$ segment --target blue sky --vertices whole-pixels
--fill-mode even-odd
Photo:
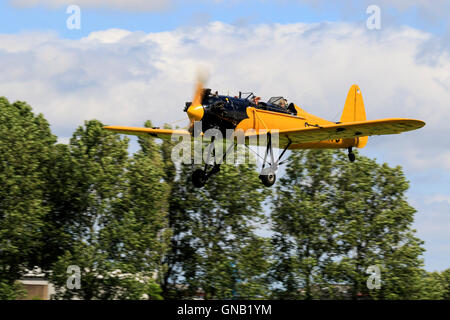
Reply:
[[[193,75],[199,64],[205,63],[211,74],[211,86],[224,91],[254,90],[262,95],[285,95],[310,112],[329,118],[339,116],[349,87],[356,82],[362,89],[369,119],[397,116],[424,119],[428,124],[423,130],[389,138],[382,137],[369,140],[369,144],[361,153],[392,165],[401,165],[411,183],[409,199],[418,211],[414,227],[418,230],[418,236],[426,241],[425,265],[429,271],[450,268],[450,143],[441,138],[447,134],[445,127],[450,119],[450,53],[450,34],[446,15],[450,10],[448,1],[393,0],[359,1],[265,0],[180,1],[176,0],[132,1],[133,5],[121,5],[128,1],[78,0],[81,10],[81,30],[67,30],[67,3],[76,5],[78,1],[52,0],[13,0],[0,2],[0,67],[4,71],[0,76],[0,95],[28,101],[36,111],[43,112],[61,141],[67,141],[74,129],[85,119],[98,118],[110,124],[139,125],[146,119],[152,119],[156,125],[185,118],[181,108],[191,95]],[[382,30],[372,31],[366,29],[366,7],[374,3],[381,8]],[[150,2],[158,3],[158,8],[148,7]]]
[[[83,18],[82,31],[69,31],[65,26],[66,15],[64,6],[51,10],[42,5],[25,10],[9,6],[6,0],[1,6],[1,18],[5,25],[4,32],[16,32],[26,30],[57,30],[61,36],[72,38],[88,35],[92,31],[111,28],[122,28],[134,31],[156,32],[170,30],[183,25],[204,23],[210,21],[220,21],[228,23],[255,23],[270,22],[287,23],[301,21],[305,22],[324,21],[334,21],[339,19],[339,14],[332,10],[319,11],[302,4],[291,4],[268,2],[262,4],[260,1],[245,1],[238,4],[216,3],[211,2],[190,4],[181,1],[173,9],[163,10],[156,12],[127,12],[108,9],[89,8],[82,10]],[[364,18],[364,12],[358,15],[360,20]]]
[[[354,1],[350,8],[347,1],[323,1],[318,5],[312,5],[307,1],[271,1],[251,0],[247,1],[177,1],[168,8],[154,11],[120,10],[104,6],[84,8],[81,4],[82,14],[82,30],[67,30],[65,22],[68,16],[66,12],[67,5],[62,5],[55,7],[49,7],[43,4],[24,8],[12,5],[10,1],[1,1],[0,6],[0,16],[2,23],[2,33],[14,33],[31,30],[48,30],[57,31],[62,37],[73,38],[85,36],[93,31],[114,28],[121,28],[133,31],[156,32],[171,30],[184,25],[204,24],[210,21],[220,21],[232,24],[283,23],[336,21],[365,21],[368,16],[365,11],[367,4],[362,1]],[[447,24],[445,17],[433,18],[424,18],[420,13],[423,7],[413,6],[399,8],[385,4],[379,4],[390,24],[403,24],[438,34],[445,32]],[[68,1],[67,3],[76,5],[78,1]]]

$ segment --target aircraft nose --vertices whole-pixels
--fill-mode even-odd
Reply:
[[[191,105],[187,110],[187,112],[188,116],[191,121],[199,121],[203,118],[204,114],[204,109],[202,105],[196,105],[198,106]]]

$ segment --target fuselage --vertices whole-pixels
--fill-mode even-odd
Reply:
[[[258,104],[250,100],[236,97],[217,95],[219,96],[212,96],[204,100],[205,104],[203,105],[205,112],[202,121],[204,130],[207,130],[211,128],[216,128],[220,130],[229,129],[235,129],[244,119],[248,119],[248,108],[254,108],[260,110],[266,110],[270,112],[274,115],[296,115],[297,111],[295,109],[290,112],[286,109],[271,104],[260,102]]]
[[[278,130],[335,124],[336,123],[321,118],[308,113],[293,103],[285,106],[282,106],[268,102],[261,102],[252,95],[247,98],[242,98],[215,94],[211,94],[207,88],[202,100],[202,106],[203,110],[201,119],[203,132],[209,129],[219,129],[225,137],[227,130],[243,130],[244,132],[248,130]],[[359,142],[358,138],[351,139],[330,140],[310,143],[292,144],[288,149],[332,148],[340,148],[357,147]],[[188,102],[186,110],[190,106]]]

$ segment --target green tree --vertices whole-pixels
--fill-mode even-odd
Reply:
[[[291,155],[287,168],[286,177],[280,181],[274,201],[274,209],[272,214],[276,263],[274,267],[274,279],[283,285],[277,296],[288,298],[345,298],[347,286],[351,298],[402,299],[412,299],[418,295],[422,261],[419,256],[423,253],[422,242],[416,238],[411,227],[415,211],[407,202],[405,194],[409,186],[400,167],[392,168],[385,164],[381,165],[366,157],[359,156],[356,162],[350,164],[345,153],[341,151],[328,151],[310,150],[295,152]],[[367,284],[370,274],[366,273],[369,266],[378,266],[381,272],[381,288],[369,290]],[[300,288],[302,295],[296,294]]]
[[[293,299],[302,298],[306,299],[319,298],[321,293],[318,289],[324,279],[324,272],[332,260],[338,253],[336,238],[339,217],[333,207],[334,187],[333,177],[335,166],[335,162],[331,151],[312,150],[308,151],[293,152],[289,158],[285,174],[276,186],[272,204],[273,209],[271,214],[274,251],[274,262],[272,276],[275,283],[274,297],[286,299]]]
[[[85,127],[78,128],[69,146],[70,153],[75,171],[71,177],[78,193],[69,195],[80,204],[73,207],[78,211],[72,235],[74,242],[72,249],[66,251],[55,264],[53,278],[58,288],[56,298],[111,299],[140,299],[145,298],[160,299],[160,289],[155,280],[162,271],[162,259],[167,249],[170,233],[167,226],[168,186],[163,180],[165,174],[159,149],[152,139],[140,138],[142,149],[129,158],[127,152],[128,140],[103,129],[100,122],[94,120],[85,123]],[[68,265],[80,266],[81,273],[81,289],[66,290],[67,270]]]
[[[443,282],[444,290],[443,299],[448,300],[450,300],[450,267],[442,272]]]
[[[67,161],[74,170],[69,171],[71,175],[65,180],[68,184],[68,192],[64,202],[71,202],[74,209],[71,213],[73,220],[67,231],[70,236],[73,248],[66,251],[64,255],[60,256],[54,267],[52,278],[57,288],[56,297],[70,298],[75,296],[87,299],[95,298],[101,295],[101,271],[108,272],[105,265],[107,254],[106,248],[101,245],[100,231],[111,221],[111,209],[123,191],[125,167],[128,159],[127,151],[128,141],[103,129],[100,121],[92,120],[86,122],[84,127],[79,127],[71,138],[69,146],[70,157]],[[82,284],[80,290],[66,290],[67,269],[68,265],[79,265],[82,271]],[[72,185],[74,188],[73,193],[69,192]],[[61,173],[65,173],[63,168]]]
[[[174,289],[178,278],[177,274],[179,271],[177,268],[182,250],[180,247],[181,242],[180,235],[182,233],[180,228],[183,223],[182,218],[179,216],[180,210],[178,206],[184,203],[179,201],[176,197],[177,188],[173,188],[176,186],[177,170],[175,163],[172,160],[172,150],[177,142],[166,139],[161,142],[160,149],[165,175],[164,180],[169,187],[168,196],[168,216],[167,214],[168,227],[171,232],[168,249],[163,257],[163,261],[162,261],[164,270],[159,275],[158,279],[162,289],[162,295],[166,298],[177,298],[178,291]],[[147,121],[145,124],[146,127],[152,127],[151,122]],[[164,129],[172,129],[170,125],[165,125]]]
[[[151,137],[139,137],[141,149],[133,155],[128,165],[126,175],[126,184],[123,195],[113,208],[114,218],[104,231],[104,237],[110,245],[109,259],[113,260],[121,270],[133,274],[138,274],[149,280],[150,288],[157,290],[145,293],[151,297],[159,297],[160,290],[155,284],[155,279],[159,279],[166,269],[163,261],[169,246],[171,231],[168,225],[168,198],[170,194],[169,184],[165,182],[166,173],[160,147]],[[146,126],[151,126],[151,122],[146,122]]]
[[[51,151],[49,160],[49,164],[45,169],[45,187],[43,188],[44,200],[49,208],[49,211],[44,218],[44,224],[42,228],[42,238],[41,257],[39,265],[44,271],[49,271],[58,258],[68,250],[72,250],[74,242],[78,237],[79,229],[83,222],[83,218],[82,213],[85,206],[80,196],[78,173],[76,164],[70,152],[69,146],[65,144],[57,144]]]
[[[14,292],[21,293],[17,289],[16,280],[20,278],[26,268],[31,268],[38,264],[41,256],[42,238],[42,232],[45,218],[49,211],[49,206],[44,202],[45,173],[48,166],[51,152],[56,139],[51,133],[49,125],[42,115],[34,115],[30,106],[23,102],[17,102],[10,104],[6,98],[0,97],[0,181],[1,187],[0,194],[0,299],[14,298]]]
[[[428,272],[424,270],[421,275],[420,288],[420,292],[416,298],[426,300],[449,300],[450,278],[450,269],[447,269],[442,272]]]
[[[445,293],[444,275],[438,272],[428,272],[424,271],[422,277],[420,284],[420,292],[418,298],[425,300],[439,300],[444,299]]]
[[[16,281],[12,283],[10,281],[4,280],[0,280],[0,300],[14,300],[19,299],[25,297],[26,293],[25,289],[24,289],[22,284],[18,281]]]
[[[424,250],[422,246],[423,242],[414,236],[415,231],[411,228],[416,210],[407,203],[406,195],[409,185],[400,167],[391,168],[386,164],[379,164],[374,160],[360,155],[354,163],[349,163],[344,152],[337,152],[336,193],[334,199],[334,205],[340,218],[340,231],[338,235],[341,249],[345,254],[337,264],[339,272],[337,280],[348,282],[351,286],[351,294],[353,299],[363,296],[381,299],[413,299],[417,293],[421,270],[423,262],[420,258]],[[370,290],[366,283],[369,276],[366,272],[368,267],[374,265],[379,266],[381,273],[381,288]]]
[[[206,299],[221,299],[237,297],[248,298],[264,297],[268,290],[268,282],[266,276],[269,264],[270,243],[255,233],[258,223],[262,223],[266,220],[261,208],[266,195],[258,179],[254,165],[245,164],[239,165],[222,165],[219,173],[213,176],[203,188],[199,189],[194,188],[191,181],[191,176],[193,169],[190,165],[182,165],[172,189],[170,208],[170,223],[173,233],[170,266],[171,273],[166,279],[165,296],[169,298],[179,297],[192,298],[198,291],[203,292]]]

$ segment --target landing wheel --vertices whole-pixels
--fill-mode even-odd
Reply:
[[[354,162],[356,158],[356,157],[352,150],[352,147],[349,147],[348,150],[348,157],[350,162]]]
[[[194,186],[194,187],[199,188],[203,187],[205,185],[206,181],[206,175],[204,170],[200,169],[197,169],[193,172],[192,177],[192,182]]]
[[[352,152],[348,154],[349,160],[350,162],[354,162],[356,158],[355,154]]]
[[[260,175],[259,177],[264,185],[267,187],[268,187],[272,186],[275,182],[276,180],[276,176],[275,172],[268,172],[268,173],[264,175]]]

